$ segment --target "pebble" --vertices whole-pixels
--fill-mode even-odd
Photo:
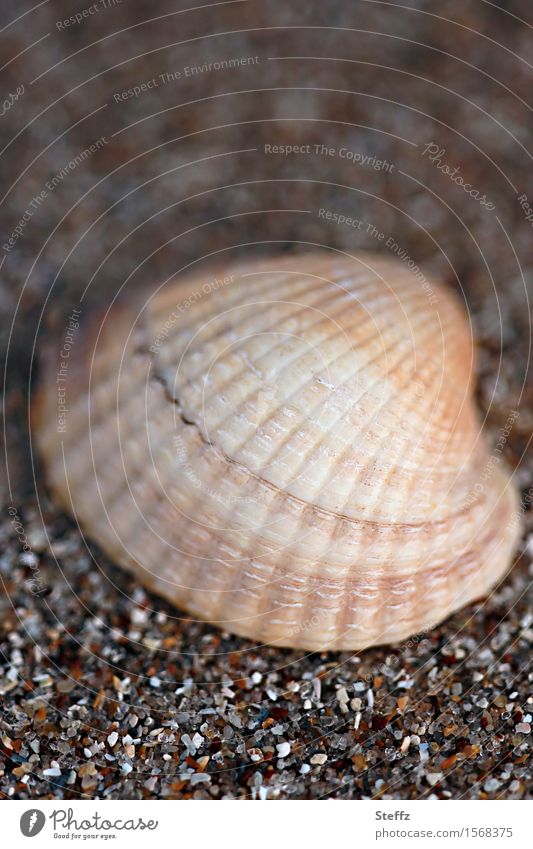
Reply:
[[[196,785],[200,784],[205,783],[207,784],[211,782],[211,776],[207,773],[196,773],[191,775],[189,780],[191,785]]]
[[[340,704],[347,704],[349,701],[349,697],[345,687],[340,687],[337,691],[337,699]]]
[[[187,749],[188,755],[194,756],[197,750],[189,734],[185,733],[181,737],[181,741]]]
[[[324,753],[317,753],[310,758],[310,763],[313,765],[323,765],[327,760],[327,755]]]
[[[288,756],[291,750],[291,746],[289,742],[282,742],[276,746],[277,751],[280,758],[284,758],[284,757]]]
[[[197,750],[201,748],[204,744],[204,739],[200,734],[196,732],[193,736],[192,739],[192,743]]]
[[[94,763],[90,762],[81,765],[78,771],[78,776],[83,777],[89,775],[95,775],[97,771]]]

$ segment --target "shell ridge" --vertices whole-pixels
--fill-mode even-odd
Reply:
[[[404,528],[409,530],[429,527],[438,527],[444,525],[451,519],[457,519],[465,514],[471,505],[466,505],[454,513],[449,515],[444,519],[419,522],[384,522],[351,517],[339,511],[327,509],[310,503],[299,497],[287,492],[251,470],[244,464],[227,455],[214,443],[205,440],[197,424],[193,422],[194,427],[197,438],[206,445],[217,451],[218,455],[228,464],[236,467],[256,480],[268,489],[276,493],[280,492],[286,498],[294,503],[305,507],[309,506],[315,512],[327,517],[336,517],[354,525],[375,526],[385,527],[396,530]],[[173,399],[171,402],[179,406],[179,399]]]
[[[324,279],[313,275],[306,275],[301,278],[301,289],[298,289],[296,293],[291,293],[293,297],[298,297],[302,294],[307,294],[316,292],[321,293],[324,289]],[[307,308],[312,308],[327,300],[331,293],[326,291],[316,302],[314,301],[308,304],[302,303],[299,308],[285,317],[285,320],[292,319]],[[203,345],[207,345],[211,344],[215,341],[225,332],[225,327],[217,328],[215,323],[214,333],[203,340]],[[269,286],[270,281],[266,280],[264,286],[256,295],[262,295],[265,291],[272,296],[276,293],[270,291]],[[177,334],[183,329],[183,325],[176,325],[176,334],[169,335],[165,341],[173,340]],[[315,284],[311,290],[307,289],[309,276],[315,278],[314,282]],[[266,329],[273,329],[277,326],[279,319],[276,317],[272,324],[268,325]],[[251,316],[246,319],[243,319],[243,323],[253,322],[255,316]],[[240,308],[238,304],[233,304],[229,309],[229,311]],[[192,379],[196,379],[202,371],[192,374]],[[329,282],[336,286],[338,278]],[[276,301],[272,301],[272,307],[276,305]],[[339,294],[345,294],[345,292],[339,292]]]
[[[352,406],[348,412],[353,413],[366,397],[370,396],[383,379],[383,374],[378,372],[375,381],[366,386],[364,390],[353,402]],[[320,439],[311,446],[309,451],[302,459],[300,465],[296,468],[292,479],[285,482],[284,486],[289,486],[294,480],[295,476],[299,475],[301,471],[310,461],[311,456],[323,443],[325,434],[322,434]],[[334,477],[339,465],[353,449],[352,442],[339,456],[329,471],[329,475],[322,485],[322,489],[328,486]],[[365,428],[371,425],[382,412],[382,407],[379,407],[371,418],[363,423]],[[331,423],[327,436],[329,436],[332,430],[346,414],[341,410],[336,420]],[[375,365],[377,357],[363,363],[360,368],[367,368]],[[338,389],[343,389],[354,379],[352,374],[346,380],[339,384]],[[393,401],[400,393],[403,386],[399,386],[394,394],[387,398],[387,403]],[[387,349],[387,353],[394,351],[403,340],[399,339]],[[408,358],[409,352],[395,362],[394,368],[396,368]],[[294,430],[278,448],[278,453],[293,435]],[[311,416],[321,406],[322,401],[309,411]],[[353,492],[353,488],[345,501],[345,507],[351,499]],[[353,355],[353,351],[347,351],[341,357]],[[344,509],[337,512],[340,517],[346,515]],[[357,442],[358,431],[354,436],[353,441]],[[386,444],[384,439],[381,445]]]
[[[345,335],[365,323],[368,319],[368,315],[363,315],[363,317],[359,316],[360,321],[356,321],[347,327],[336,332],[323,340],[322,341],[331,341],[339,336]],[[220,394],[230,385],[239,379],[246,371],[246,363],[240,371],[232,375],[221,385],[217,387],[217,393]],[[328,369],[343,359],[354,356],[353,349],[349,349],[326,363],[325,368]],[[283,406],[287,406],[296,393],[302,389],[308,379],[305,376],[302,381],[295,389],[293,393],[285,399],[283,403],[278,406],[276,412],[281,410]],[[291,360],[284,364],[284,367],[277,377],[277,383],[282,377],[291,366],[300,359],[302,355],[299,351]],[[216,424],[217,429],[227,424],[236,411],[230,411],[227,416]],[[260,391],[254,388],[241,402],[241,406],[247,403]],[[365,362],[361,367],[367,367],[374,364],[382,352],[379,352],[377,356],[372,359]],[[345,388],[353,379],[353,375],[349,375],[347,379],[340,384],[338,388]],[[391,351],[404,340],[399,338],[387,351]],[[311,414],[319,408],[323,402],[321,401],[310,411]],[[157,375],[164,381],[169,385],[164,375]],[[268,420],[266,416],[259,424],[259,427]],[[193,383],[189,380],[182,389],[186,388]],[[316,324],[325,323],[328,321],[318,320]],[[169,398],[173,397],[173,392],[169,389]],[[246,442],[240,446],[239,451],[246,445]],[[377,385],[381,376],[380,376],[373,386]],[[372,333],[367,338],[372,339]],[[278,345],[275,345],[273,349],[277,349]],[[294,434],[292,433],[287,437],[289,438]],[[387,326],[392,326],[392,322]],[[357,403],[361,400],[358,398]]]
[[[324,296],[311,304],[300,303],[297,309],[283,317],[283,322],[289,321],[310,309],[319,313],[318,306],[327,300],[331,297],[331,293],[325,291]],[[197,372],[192,372],[188,377],[187,382],[183,385],[182,390],[190,386],[203,374],[204,366],[202,365]],[[224,390],[224,388],[232,382],[238,380],[246,370],[245,364],[240,371],[232,374],[225,383],[218,387],[218,391]],[[305,329],[306,331],[313,330],[319,325],[329,319],[334,324],[334,320],[319,314],[314,322],[310,323]],[[279,325],[279,316],[276,320],[262,329],[262,333],[267,334],[274,331]],[[284,340],[278,340],[270,351],[271,354],[284,344]],[[338,334],[332,335],[324,341],[331,341]],[[339,300],[341,295],[344,300],[346,293],[339,293]],[[349,294],[350,299],[353,299],[351,293]],[[222,335],[223,330],[217,335]]]
[[[376,387],[383,378],[383,374],[379,373],[374,383],[371,384],[370,387],[366,387],[364,391],[354,402],[352,409],[356,407],[364,398],[370,392]],[[300,427],[298,422],[293,429],[289,432],[284,440],[276,449],[278,453],[284,448]],[[296,392],[297,392],[306,384],[306,379],[305,377],[301,384],[295,388],[295,391],[283,401],[283,403],[278,406],[276,411],[280,411],[283,407],[288,405]],[[326,369],[341,359],[354,356],[354,352],[351,349],[344,352],[326,365]],[[247,466],[234,458],[229,457],[226,453],[222,452],[219,446],[212,440],[210,444],[214,444],[217,450],[221,452],[227,460],[237,463],[243,468],[251,471]],[[166,388],[167,395],[171,403],[175,397],[169,389],[165,378],[163,376],[162,381]],[[309,459],[307,454],[303,459],[301,464],[295,471],[295,475],[299,474],[302,468],[305,466]],[[402,336],[400,339],[395,340],[394,344],[387,349],[388,354],[404,341]],[[353,379],[353,375],[350,375],[347,379],[340,384],[338,388],[345,388]],[[408,358],[411,352],[408,352],[395,362],[395,368],[407,358]],[[217,425],[217,429],[222,426],[235,414],[231,411],[223,421]],[[322,406],[323,402],[321,399],[309,412],[310,415]],[[362,367],[367,368],[376,362],[376,356],[374,358],[365,362]],[[267,411],[267,414],[259,424],[259,428],[273,415]],[[238,451],[242,450],[254,436],[254,433],[248,440],[245,440],[240,447],[239,445]],[[315,450],[322,440],[322,436],[321,439],[314,443],[311,449]],[[342,517],[342,516],[347,515],[342,511],[330,511]],[[244,403],[251,398],[256,390],[254,392],[250,393],[242,403]],[[219,389],[219,391],[224,391],[224,388],[231,380],[222,385]],[[276,380],[279,382],[281,376],[285,371],[285,367]],[[208,441],[200,428],[204,441]],[[266,462],[269,463],[272,461],[272,454]],[[288,481],[283,485],[285,486],[289,485],[292,481]],[[179,400],[176,401],[179,407],[180,403]],[[377,356],[379,358],[381,355],[381,351]],[[291,360],[291,366],[295,360]],[[376,413],[377,416],[380,411],[379,409]],[[340,413],[339,418],[344,414]],[[196,426],[199,427],[199,426],[196,422]],[[430,334],[431,330],[427,332]],[[295,358],[297,361],[298,357]]]

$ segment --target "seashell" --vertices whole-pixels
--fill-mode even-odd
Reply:
[[[34,419],[36,437],[53,493],[110,558],[133,572],[141,583],[189,613],[256,641],[308,649],[358,649],[399,640],[428,629],[468,602],[484,596],[508,569],[519,532],[516,494],[504,465],[492,462],[473,401],[474,349],[468,321],[454,293],[410,270],[404,262],[370,254],[355,256],[326,252],[227,265],[215,278],[200,272],[163,286],[140,307],[117,305],[91,327],[82,325],[68,361],[66,422],[58,430],[57,379],[59,342],[45,351]]]

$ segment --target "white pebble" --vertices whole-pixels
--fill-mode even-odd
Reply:
[[[117,743],[118,739],[118,734],[115,730],[108,735],[107,740],[109,746],[112,747]]]
[[[286,742],[282,742],[276,746],[277,751],[280,758],[284,758],[290,753],[291,747],[290,743]]]
[[[327,755],[323,753],[318,753],[314,755],[310,758],[310,763],[314,765],[323,765],[327,760]]]
[[[196,755],[196,748],[189,734],[185,733],[181,735],[181,741],[185,746],[189,755],[193,757]]]
[[[189,780],[191,785],[194,785],[202,783],[211,783],[211,776],[207,773],[196,773],[191,775]]]

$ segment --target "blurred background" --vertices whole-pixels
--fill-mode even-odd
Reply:
[[[13,797],[38,795],[250,797],[370,796],[517,797],[527,796],[528,738],[513,741],[512,729],[528,716],[529,584],[533,463],[529,447],[533,426],[530,301],[533,295],[532,20],[527,0],[420,0],[404,4],[368,0],[308,2],[276,0],[233,0],[190,8],[183,2],[124,0],[31,3],[2,0],[0,347],[5,371],[2,501],[16,510],[22,533],[4,508],[1,535],[5,611],[3,687],[9,726],[21,727],[5,748],[4,793]],[[362,658],[301,658],[294,653],[266,649],[259,658],[247,642],[214,633],[208,627],[172,621],[172,612],[118,576],[126,595],[111,596],[91,575],[90,547],[50,502],[28,435],[29,384],[36,380],[35,349],[54,314],[105,307],[119,291],[127,298],[141,287],[153,287],[191,265],[220,267],[226,259],[308,249],[376,250],[420,265],[454,286],[469,311],[479,345],[478,399],[494,443],[512,412],[520,411],[503,448],[522,490],[526,527],[520,561],[500,595],[408,646],[367,651]],[[132,711],[141,727],[170,727],[173,739],[143,757],[124,754],[79,773],[84,751],[123,719],[129,729]],[[278,766],[275,734],[264,744],[270,755],[260,769],[246,754],[256,730],[291,722],[299,760]],[[343,686],[364,703],[358,729],[340,708],[336,695]],[[398,716],[398,672],[417,708],[407,725]],[[39,567],[50,594],[36,599],[24,590],[24,581]],[[466,714],[456,717],[457,696],[480,674]],[[303,758],[334,750],[308,777],[300,769]],[[244,682],[236,722],[228,720],[228,703],[236,705],[235,679]],[[211,741],[212,750],[177,742],[196,733]],[[312,718],[302,715],[299,693],[314,701]],[[374,688],[378,706],[368,715],[367,685]],[[416,738],[411,750],[395,755],[406,736]],[[263,691],[267,675],[277,701]],[[41,740],[41,748],[28,748],[27,739]]]

